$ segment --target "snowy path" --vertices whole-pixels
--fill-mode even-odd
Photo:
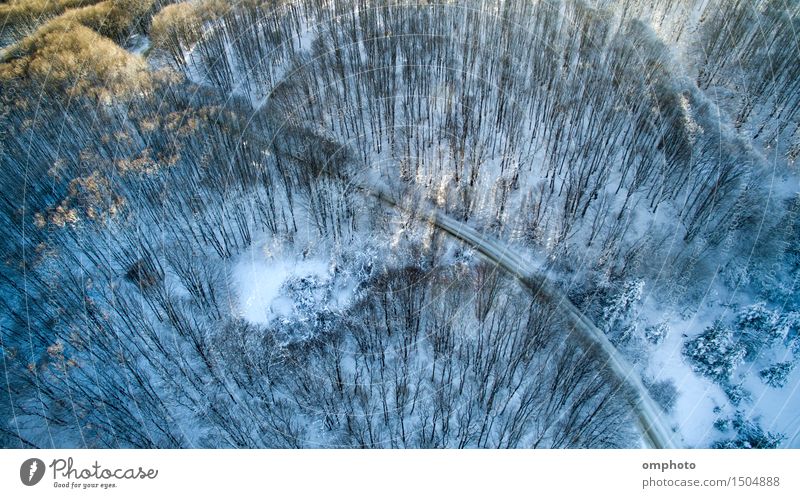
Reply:
[[[468,244],[487,258],[504,269],[516,278],[533,293],[535,298],[553,305],[561,309],[586,346],[595,348],[605,356],[606,363],[617,378],[632,389],[630,401],[635,409],[638,423],[641,433],[648,445],[655,448],[676,448],[673,437],[665,422],[666,417],[650,396],[639,375],[630,363],[611,343],[602,331],[571,302],[567,296],[553,286],[546,275],[534,268],[502,242],[481,234],[471,227],[433,208],[422,208],[399,202],[390,195],[379,189],[359,188],[385,203],[426,219],[436,226],[459,240]]]

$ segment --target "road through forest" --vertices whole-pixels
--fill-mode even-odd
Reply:
[[[520,281],[533,295],[535,299],[551,304],[561,311],[583,344],[598,351],[602,356],[610,370],[623,384],[629,386],[630,401],[635,411],[638,426],[646,444],[654,448],[676,448],[672,431],[668,428],[665,415],[652,398],[632,364],[617,350],[600,329],[570,301],[566,295],[551,284],[547,276],[529,264],[504,243],[480,233],[472,227],[449,216],[432,207],[415,206],[407,205],[380,189],[361,186],[357,187],[386,204],[423,218],[460,241],[467,244]]]

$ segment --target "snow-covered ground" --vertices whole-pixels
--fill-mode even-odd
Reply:
[[[330,280],[327,262],[320,260],[301,260],[288,258],[272,259],[265,255],[262,248],[254,246],[239,257],[233,268],[233,279],[238,299],[239,311],[244,319],[255,324],[268,324],[274,317],[285,317],[292,314],[296,303],[280,292],[282,287],[289,279],[315,278],[324,283]]]
[[[795,368],[788,377],[785,387],[777,388],[766,385],[760,377],[759,371],[773,362],[790,360],[792,355],[790,349],[780,344],[765,352],[754,362],[746,362],[738,367],[732,377],[732,384],[741,385],[749,395],[737,405],[733,404],[720,385],[695,371],[681,350],[686,342],[713,324],[714,320],[729,313],[717,299],[712,299],[704,306],[682,316],[658,306],[652,296],[641,304],[647,323],[665,323],[668,331],[662,343],[651,348],[648,362],[644,371],[645,375],[659,381],[671,380],[677,388],[678,394],[674,407],[669,416],[671,424],[678,429],[685,445],[691,447],[705,447],[733,435],[716,429],[713,424],[719,419],[732,419],[738,411],[747,419],[757,421],[765,431],[785,436],[781,446],[795,448],[800,447],[800,417],[800,369]]]
[[[688,446],[699,447],[708,446],[725,435],[713,427],[717,419],[733,416],[735,411],[743,411],[747,417],[761,422],[765,430],[787,434],[786,444],[791,445],[797,422],[792,415],[800,410],[800,397],[796,388],[799,372],[793,372],[788,389],[776,389],[765,386],[758,376],[758,368],[751,368],[749,372],[738,372],[738,381],[752,394],[752,403],[734,407],[721,387],[693,370],[682,353],[682,348],[686,340],[700,333],[724,311],[719,305],[703,306],[702,311],[682,316],[670,309],[648,312],[656,303],[642,303],[648,324],[666,321],[669,331],[664,342],[652,348],[644,374],[657,381],[673,380],[679,392],[670,420]],[[233,276],[239,299],[239,310],[244,318],[253,323],[266,324],[278,317],[288,317],[299,306],[286,292],[285,284],[294,279],[313,279],[322,286],[331,279],[325,259],[303,259],[267,256],[257,247],[241,255],[234,266]],[[421,162],[427,165],[418,171],[415,180],[426,187],[442,184],[441,191],[445,192],[454,166],[433,148]],[[492,219],[482,220],[481,213],[491,211],[496,189],[487,187],[489,182],[476,190],[472,223],[489,224]],[[522,192],[530,191],[541,180],[533,171],[545,163],[543,150],[538,148],[525,159],[527,172],[519,181]],[[637,233],[648,232],[648,225],[660,224],[665,216],[672,220],[675,214],[663,205],[653,217],[640,216],[629,220]],[[289,42],[297,52],[308,51],[316,35],[313,22],[308,21]],[[715,112],[706,111],[711,117],[721,113],[690,80],[677,78],[695,101]],[[481,175],[491,179],[501,178],[500,156],[491,156],[481,163]],[[240,93],[245,76],[241,75],[232,46],[225,44],[225,57],[232,61],[234,88],[232,93]],[[368,161],[377,169],[390,163],[392,172],[403,168],[387,157],[387,146],[382,153],[375,151]],[[728,118],[718,121],[719,136],[732,143],[738,141]],[[197,83],[203,83],[201,63],[190,55],[189,78]],[[328,115],[327,129],[342,135],[348,135],[336,120]],[[285,64],[279,63],[270,72],[275,78],[272,87],[284,76]],[[511,199],[505,217],[513,217],[519,210],[519,199]],[[371,127],[354,140],[370,143],[376,141]],[[261,107],[273,88],[257,91],[262,96],[253,100],[254,107]],[[692,111],[685,96],[680,100],[686,108],[686,115],[692,118]],[[610,203],[621,204],[621,197],[609,193]],[[432,122],[441,121],[441,116],[434,110]],[[321,297],[317,304],[326,307],[325,298]],[[502,234],[514,238],[514,233]],[[431,165],[440,164],[439,170]]]
[[[342,274],[336,274],[331,257],[323,252],[311,255],[308,249],[295,252],[275,246],[273,242],[260,242],[253,245],[234,259],[230,266],[230,277],[236,299],[236,311],[248,322],[258,325],[268,325],[275,319],[286,321],[303,320],[311,313],[323,310],[335,312],[350,304],[356,283]]]
[[[192,347],[205,346],[198,340],[222,329],[225,340],[239,331],[254,340],[275,334],[281,347],[323,329],[328,317],[340,319],[351,304],[363,304],[365,297],[354,291],[395,269],[434,274],[430,267],[446,266],[471,249],[422,221],[419,212],[390,212],[378,207],[351,185],[382,185],[395,196],[415,195],[480,233],[488,234],[548,272],[548,283],[589,295],[580,305],[636,367],[648,383],[670,381],[678,392],[667,418],[685,447],[706,447],[737,436],[724,422],[739,418],[759,424],[765,431],[786,436],[781,445],[800,448],[800,369],[793,370],[784,387],[769,387],[759,375],[764,369],[794,359],[788,339],[737,365],[724,379],[704,377],[685,355],[686,345],[718,320],[731,324],[737,310],[763,299],[755,291],[720,277],[734,252],[744,261],[742,243],[720,250],[683,237],[693,218],[683,212],[683,189],[661,199],[666,180],[648,176],[669,154],[643,152],[664,149],[667,138],[677,143],[675,168],[691,167],[687,174],[702,192],[705,178],[722,173],[751,178],[764,193],[754,245],[769,222],[770,207],[797,194],[795,170],[778,174],[786,163],[742,135],[731,114],[687,73],[685,47],[677,49],[667,73],[653,79],[673,88],[651,104],[679,109],[682,120],[670,120],[622,100],[611,106],[620,91],[612,90],[597,99],[585,97],[586,88],[599,89],[610,73],[571,69],[568,57],[554,81],[570,81],[573,87],[535,84],[537,77],[550,74],[544,62],[529,74],[511,70],[528,60],[509,50],[510,63],[497,64],[492,50],[507,51],[505,39],[526,43],[533,39],[513,30],[494,38],[496,21],[482,24],[453,17],[453,32],[433,33],[422,51],[404,36],[393,36],[382,14],[367,18],[356,6],[353,14],[322,10],[319,19],[310,10],[294,22],[276,17],[282,32],[258,49],[264,56],[257,64],[249,58],[252,45],[236,44],[224,19],[205,23],[205,38],[219,44],[189,48],[182,71],[190,82],[215,96],[250,102],[234,108],[282,121],[279,131],[246,116],[225,117],[250,132],[198,159],[200,170],[217,168],[225,152],[245,150],[247,143],[299,132],[298,145],[290,135],[281,165],[274,158],[285,151],[249,148],[238,166],[253,163],[239,195],[258,197],[259,203],[233,205],[226,184],[223,213],[194,232],[192,218],[205,215],[203,208],[189,204],[181,226],[161,236],[161,243],[216,240],[215,228],[221,225],[226,243],[216,256],[201,246],[185,250],[188,255],[203,254],[213,271],[166,268],[167,293],[158,294],[159,271],[131,280],[128,260],[103,273],[121,280],[131,294],[156,303],[143,316],[154,323],[153,343],[175,323],[181,339],[191,327]],[[326,176],[315,161],[329,159],[312,148],[327,146],[352,153],[336,175]],[[628,319],[636,332],[659,324],[667,331],[660,343],[642,335],[627,343],[620,325]],[[683,252],[709,263],[687,277],[672,265],[672,255]],[[150,57],[150,39],[136,34],[123,45],[132,53]],[[259,217],[224,226],[231,212],[250,214],[247,206],[263,206]],[[313,419],[320,433],[305,443],[324,446],[331,419]],[[363,365],[344,359],[341,370],[360,386]],[[435,359],[421,348],[409,364],[422,373]],[[242,341],[244,355],[253,352],[255,366],[271,348]],[[630,300],[603,300],[631,283],[638,290]],[[183,158],[175,155],[178,167],[197,168],[188,152],[201,146],[189,141]],[[641,181],[610,166],[628,162],[626,168],[642,165]],[[219,179],[197,173],[196,196],[204,199],[205,182]],[[705,170],[709,164],[752,164],[754,168]],[[458,318],[467,333],[483,330],[484,324]],[[671,40],[670,23],[654,27],[665,44]],[[698,240],[713,234],[711,218],[699,227]],[[674,139],[660,130],[664,123],[687,134]],[[633,129],[651,127],[636,134],[653,140],[627,141]],[[732,200],[740,191],[732,186],[720,197]],[[236,327],[208,326],[232,317]],[[485,52],[460,43],[471,36]],[[76,296],[96,297],[80,283]],[[184,319],[208,309],[208,320]],[[478,292],[462,302],[442,306],[470,306]],[[296,444],[255,438],[256,444]],[[732,401],[733,385],[747,395]],[[228,284],[228,294],[205,296]],[[468,22],[481,30],[458,31]],[[269,32],[271,23],[251,26]],[[181,118],[184,108],[178,107],[171,117]],[[653,67],[668,59],[653,56]],[[635,310],[627,317],[615,307]],[[438,44],[456,42],[445,52]],[[183,407],[171,414],[183,420]],[[724,147],[725,161],[715,160]],[[158,120],[143,120],[146,129]],[[692,24],[701,12],[691,11]],[[203,139],[220,140],[209,132]],[[531,42],[528,55],[539,47]],[[323,404],[310,402],[316,412]]]
[[[765,430],[782,434],[787,438],[782,442],[782,447],[793,448],[800,448],[800,369],[795,368],[788,377],[785,387],[776,389],[765,385],[759,378],[756,370],[744,380],[744,387],[752,393],[752,406],[745,409],[745,415],[750,418],[757,418]]]

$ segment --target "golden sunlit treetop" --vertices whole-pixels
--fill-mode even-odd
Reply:
[[[231,7],[221,0],[203,0],[196,2],[187,1],[166,6],[153,17],[150,35],[153,44],[162,48],[171,47],[179,41],[190,44],[198,41],[202,33],[202,27],[203,23],[220,16]]]
[[[113,97],[127,98],[146,93],[150,86],[150,77],[146,63],[142,57],[130,53],[120,47],[111,40],[76,22],[64,19],[57,19],[47,23],[9,50],[0,61],[0,84],[9,85],[31,83],[46,91],[63,91],[72,96],[85,96],[106,100]]]
[[[68,20],[73,20],[96,31],[101,34],[117,41],[122,41],[138,23],[142,21],[153,6],[155,0],[107,0],[98,3],[67,11],[62,17]]]
[[[49,18],[63,13],[69,9],[87,6],[93,4],[98,3],[98,0],[10,0],[0,5],[0,29],[13,28],[27,25],[32,26],[42,23]]]

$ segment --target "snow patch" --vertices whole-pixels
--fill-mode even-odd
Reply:
[[[313,278],[322,283],[331,281],[328,262],[318,259],[270,258],[265,254],[256,250],[250,250],[242,255],[232,268],[232,280],[238,299],[239,313],[246,320],[255,324],[267,324],[275,318],[292,314],[297,304],[292,297],[283,294],[284,285],[287,281]]]

